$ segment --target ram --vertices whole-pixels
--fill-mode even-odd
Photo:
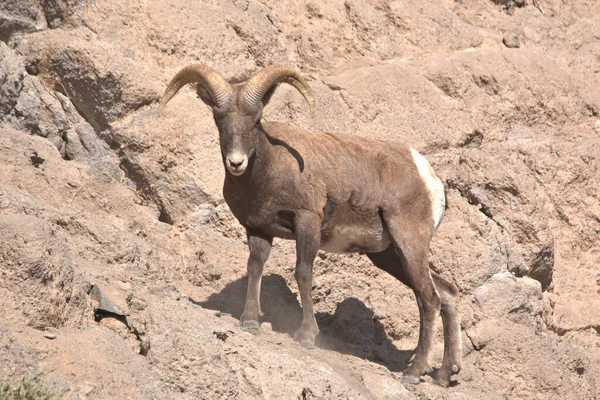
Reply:
[[[160,101],[160,112],[184,84],[195,83],[201,99],[211,107],[219,135],[222,159],[225,167],[224,198],[234,215],[246,230],[249,248],[247,297],[240,321],[244,328],[258,328],[261,311],[259,300],[263,267],[269,256],[274,237],[295,240],[297,256],[295,274],[301,297],[303,320],[294,337],[303,347],[312,348],[318,331],[311,297],[313,263],[319,249],[339,253],[362,252],[379,268],[389,273],[414,291],[420,314],[420,333],[413,360],[403,375],[403,381],[417,384],[421,376],[431,371],[428,359],[435,331],[435,322],[441,311],[444,336],[444,354],[442,364],[433,377],[437,384],[448,386],[451,376],[459,372],[462,354],[457,287],[429,269],[428,258],[430,241],[445,211],[445,187],[422,155],[401,143],[374,140],[350,135],[307,131],[286,124],[261,122],[263,109],[279,83],[292,84],[304,97],[313,111],[314,107],[313,92],[303,77],[294,69],[284,66],[268,66],[244,82],[231,84],[218,73],[205,65],[196,64],[182,68],[170,82]]]

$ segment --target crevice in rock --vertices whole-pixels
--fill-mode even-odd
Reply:
[[[155,203],[158,208],[159,214],[158,220],[173,226],[174,222],[173,219],[160,199],[152,188],[145,175],[140,171],[138,166],[134,165],[128,158],[122,155],[120,158],[121,160],[120,168],[125,174],[135,185],[138,191],[142,193],[145,197],[150,199]]]
[[[172,218],[165,208],[161,206],[159,206],[159,216],[158,220],[161,222],[166,223],[173,226],[174,222]]]
[[[465,335],[469,340],[471,344],[473,349],[476,351],[482,350],[481,349],[481,348],[475,344],[475,343],[471,337],[470,336],[467,330],[464,330]]]
[[[145,357],[147,357],[150,349],[150,341],[147,339],[143,337],[143,333],[138,330],[137,328],[133,327],[132,332],[136,337],[138,341],[140,346],[139,350],[139,354]]]
[[[463,197],[469,204],[474,206],[485,216],[496,224],[500,228],[504,231],[506,231],[506,229],[502,224],[495,220],[491,211],[474,193],[467,188],[463,188],[458,185],[452,180],[448,180],[447,183],[448,188],[457,190],[461,197]]]
[[[551,244],[545,247],[535,255],[531,263],[531,267],[528,273],[528,276],[538,281],[542,284],[542,290],[545,291],[551,286],[553,277],[554,257],[554,252]]]
[[[65,110],[65,102],[73,107],[77,115],[91,126],[99,137],[102,137],[101,133],[103,130],[95,120],[79,107],[78,102],[74,101],[73,97],[69,93],[66,86],[60,80],[56,79],[50,74],[38,74],[37,76],[39,80],[49,93],[56,98],[61,104],[67,115],[72,111]],[[66,97],[64,101],[55,95],[54,91]],[[48,108],[46,104],[44,105]]]
[[[330,90],[335,91],[341,91],[342,89],[341,87],[332,83],[329,83],[324,80],[321,80],[322,83],[327,86]]]
[[[344,94],[342,90],[338,90],[340,91],[337,91],[343,103],[344,103],[348,110],[352,110],[353,108]]]
[[[245,46],[247,51],[250,56],[254,61],[258,67],[262,68],[267,65],[267,61],[262,51],[257,51],[257,47],[260,48],[258,44],[256,39],[252,37],[252,35],[244,30],[244,28],[237,23],[233,21],[229,21],[230,26]]]
[[[122,322],[125,326],[129,327],[129,325],[125,316],[114,313],[99,309],[97,309],[94,314],[94,321],[99,323],[102,319],[107,318],[111,318],[115,319],[120,322]]]
[[[477,129],[475,129],[470,133],[469,133],[463,142],[459,143],[458,142],[458,147],[465,147],[470,148],[474,147],[478,148],[481,147],[484,135],[483,136],[483,132]]]
[[[34,167],[39,168],[39,166],[45,162],[45,159],[39,156],[37,152],[33,152],[33,153],[30,157],[30,159],[31,163]]]
[[[562,209],[560,205],[554,200],[550,194],[553,192],[548,190],[545,184],[540,177],[538,172],[528,163],[522,159],[523,165],[529,170],[536,181],[537,184],[541,186],[544,192],[549,200],[552,204],[559,218],[563,221],[570,225],[572,225],[570,220],[568,216]]]
[[[71,161],[75,159],[75,157],[73,153],[70,149],[70,145],[69,140],[67,135],[66,131],[62,133],[61,140],[63,145],[61,149],[59,149],[61,155],[63,159],[67,161]]]
[[[121,155],[120,158],[121,161],[119,166],[126,176],[128,178],[135,184],[138,190],[145,195],[152,196],[152,190],[149,183],[146,178],[142,172],[138,170],[139,167],[137,166],[126,157]]]
[[[569,329],[557,326],[555,324],[551,323],[547,325],[548,329],[553,332],[557,334],[559,336],[564,336],[566,333],[571,332],[580,332],[587,331],[591,329],[595,330],[597,335],[600,335],[600,325],[592,324],[577,328],[571,328]]]
[[[128,317],[121,315],[98,309],[94,314],[94,320],[98,323],[102,320],[106,318],[111,318],[120,322],[124,324],[127,328],[130,334],[133,334],[139,343],[139,348],[138,353],[143,356],[147,356],[150,348],[150,343],[147,339],[143,337],[143,332],[142,332],[134,326],[132,326],[128,320]]]

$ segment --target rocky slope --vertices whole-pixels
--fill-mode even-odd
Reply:
[[[7,0],[0,6],[0,382],[12,383],[41,373],[43,384],[64,398],[261,398],[592,399],[600,396],[600,15],[600,4],[592,0],[333,1],[215,1]],[[184,90],[160,117],[155,102],[177,69],[195,62],[208,64],[230,79],[241,80],[267,64],[284,63],[301,69],[316,93],[318,106],[312,118],[297,92],[281,86],[265,112],[265,118],[303,127],[407,142],[425,154],[446,184],[449,207],[431,247],[431,267],[460,287],[464,351],[463,369],[450,389],[435,387],[426,376],[420,385],[405,387],[398,379],[417,341],[418,311],[411,291],[357,255],[320,254],[316,261],[314,296],[321,333],[315,351],[303,351],[289,336],[300,323],[300,307],[293,275],[294,251],[291,243],[277,240],[263,280],[262,303],[266,318],[258,334],[238,328],[245,292],[245,235],[225,205],[220,192],[224,174],[212,116],[192,90]],[[433,362],[439,364],[443,350],[439,336]]]

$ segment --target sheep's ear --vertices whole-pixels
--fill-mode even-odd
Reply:
[[[208,106],[212,108],[216,105],[215,104],[209,94],[207,90],[205,90],[203,86],[198,84],[197,86],[196,84],[196,92],[199,98]]]
[[[275,84],[268,90],[267,91],[263,97],[262,100],[263,107],[266,107],[274,93],[279,84]]]

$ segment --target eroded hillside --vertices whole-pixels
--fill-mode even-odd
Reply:
[[[0,3],[0,384],[39,375],[43,385],[64,398],[107,398],[432,399],[590,399],[600,397],[600,5],[594,0],[297,1],[11,0]],[[172,76],[183,66],[202,62],[238,82],[266,65],[284,63],[302,71],[318,98],[315,116],[311,116],[297,91],[280,86],[265,111],[265,118],[306,128],[408,142],[425,155],[445,182],[449,206],[431,248],[430,267],[460,287],[464,354],[463,369],[450,389],[436,387],[428,376],[417,386],[405,386],[398,380],[418,339],[418,311],[411,291],[358,255],[320,254],[315,264],[314,301],[321,333],[315,350],[303,350],[291,339],[301,317],[293,268],[294,244],[276,240],[263,280],[262,305],[265,317],[259,333],[243,331],[238,325],[245,295],[246,236],[220,195],[224,174],[213,116],[191,88],[182,91],[159,117],[156,102]],[[433,357],[434,365],[440,364],[443,349],[440,331]]]

